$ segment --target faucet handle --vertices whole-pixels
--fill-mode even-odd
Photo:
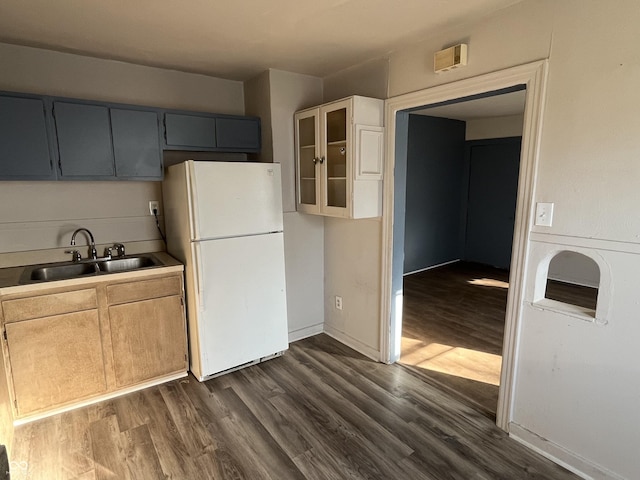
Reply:
[[[115,243],[112,248],[114,248],[116,251],[116,255],[119,256],[124,256],[125,254],[125,247],[123,244],[119,243]]]
[[[80,253],[76,250],[65,250],[64,253],[71,254],[72,254],[72,260],[73,262],[77,262],[81,260],[82,258]]]
[[[108,259],[111,259],[112,257],[112,247],[105,247],[104,252],[104,257]]]

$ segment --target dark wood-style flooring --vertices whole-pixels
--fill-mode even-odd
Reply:
[[[459,400],[469,404],[488,417],[495,420],[499,385],[509,276],[508,271],[472,263],[458,262],[441,267],[406,276],[404,280],[402,363],[419,369],[423,374]]]
[[[277,479],[417,479],[433,480],[446,479],[568,479],[577,477],[510,439],[491,420],[441,390],[430,378],[400,364],[388,365],[373,362],[327,336],[321,335],[292,344],[284,356],[201,384],[191,377],[18,427],[13,455],[12,480],[99,479]]]

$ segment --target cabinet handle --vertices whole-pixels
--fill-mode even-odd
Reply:
[[[315,165],[319,160],[319,158],[318,157],[314,157],[312,160],[312,161],[314,164]]]
[[[325,160],[325,157],[323,156],[319,158],[320,165],[321,164],[323,164]]]

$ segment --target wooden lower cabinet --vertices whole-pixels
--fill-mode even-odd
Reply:
[[[104,281],[74,287],[42,289],[29,293],[6,295],[0,298],[0,313],[4,331],[3,351],[7,378],[13,398],[14,419],[46,415],[50,412],[83,404],[122,391],[131,391],[170,376],[186,374],[188,363],[182,272],[168,274],[144,277],[134,280]]]
[[[10,356],[16,407],[18,415],[23,415],[94,395],[107,391],[98,313],[95,309],[85,311],[10,323],[6,325],[7,342]]]
[[[182,319],[182,298],[178,296],[166,297],[112,306],[109,307],[109,317],[116,383],[118,387],[132,385],[168,373],[178,372],[185,369],[187,359],[186,344],[175,340],[185,338],[185,325]]]

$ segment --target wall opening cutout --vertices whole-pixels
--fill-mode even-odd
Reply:
[[[546,282],[545,298],[563,303],[580,307],[593,311],[593,317],[595,313],[600,285],[600,269],[597,263],[588,256],[572,251],[561,251],[550,260]]]

